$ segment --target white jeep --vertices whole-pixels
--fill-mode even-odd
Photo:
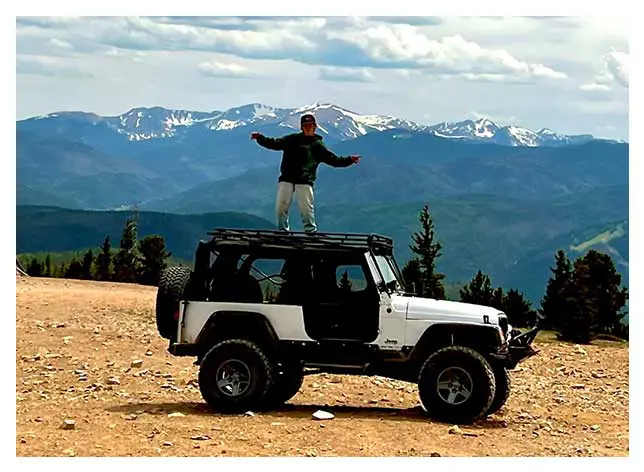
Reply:
[[[539,328],[522,333],[512,329],[504,313],[491,307],[421,298],[405,293],[401,273],[393,255],[393,240],[379,235],[325,233],[311,234],[272,231],[219,229],[210,233],[212,240],[199,242],[193,268],[177,266],[166,269],[161,275],[156,304],[156,317],[159,334],[170,341],[168,352],[178,356],[195,356],[200,367],[198,379],[203,398],[216,411],[227,413],[273,410],[293,397],[302,385],[304,375],[321,372],[361,375],[377,375],[418,384],[420,401],[431,418],[452,423],[466,423],[499,410],[508,399],[510,388],[508,369],[536,353],[531,346]]]

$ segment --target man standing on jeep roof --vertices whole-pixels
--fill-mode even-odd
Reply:
[[[268,138],[257,132],[251,133],[251,139],[256,140],[258,144],[268,149],[283,151],[276,201],[276,216],[279,230],[289,231],[288,215],[294,193],[297,200],[305,231],[309,233],[315,233],[317,229],[314,210],[314,197],[313,190],[318,164],[323,163],[335,167],[346,167],[359,162],[360,156],[339,157],[327,149],[323,142],[323,137],[315,133],[317,127],[314,116],[310,114],[304,114],[301,118],[301,133],[295,133],[279,138]]]

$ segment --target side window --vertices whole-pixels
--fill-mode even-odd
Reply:
[[[341,265],[336,268],[336,285],[342,292],[351,293],[364,291],[367,286],[366,278],[362,266],[356,264],[352,265]]]
[[[249,290],[252,290],[257,303],[276,303],[282,286],[285,280],[284,268],[285,264],[285,260],[281,258],[258,258],[254,259],[244,256],[239,260],[237,268],[237,274],[242,284],[248,286]],[[261,301],[259,294],[261,289]]]

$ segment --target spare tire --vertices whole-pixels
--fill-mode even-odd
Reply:
[[[162,271],[160,278],[156,300],[156,319],[158,331],[161,336],[174,342],[177,334],[180,301],[186,298],[186,290],[191,278],[192,272],[189,267],[179,266],[173,266]]]

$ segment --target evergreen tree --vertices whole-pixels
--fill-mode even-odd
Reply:
[[[158,286],[161,272],[167,267],[166,259],[172,255],[166,250],[164,238],[158,235],[150,235],[139,241],[138,246],[140,269],[138,280],[140,284]]]
[[[593,335],[596,331],[595,328],[597,317],[597,309],[588,298],[589,292],[586,282],[589,276],[587,267],[578,260],[574,262],[574,268],[571,280],[564,288],[562,292],[563,296],[558,305],[561,310],[553,321],[553,327],[559,334],[560,340],[583,344],[588,344],[592,339]]]
[[[490,306],[502,311],[505,311],[506,307],[506,299],[502,287],[497,287],[493,292],[491,301]]]
[[[96,272],[95,277],[97,280],[106,281],[111,280],[112,276],[111,266],[112,264],[111,246],[110,237],[106,236],[100,248],[101,250],[96,258]]]
[[[51,259],[50,254],[47,254],[45,261],[44,268],[44,276],[47,277],[52,277],[52,270]]]
[[[29,276],[36,277],[41,277],[44,271],[44,267],[42,263],[41,264],[35,256],[33,259],[32,257],[30,264],[27,266],[26,271]]]
[[[469,284],[460,289],[459,293],[461,302],[476,304],[487,306],[492,306],[494,302],[494,294],[489,277],[480,270],[479,270],[470,282]]]
[[[92,250],[88,250],[85,254],[83,258],[82,265],[82,273],[81,278],[85,280],[93,280],[92,269],[94,261],[94,258]]]
[[[278,294],[271,286],[267,286],[265,292],[264,300],[268,303],[275,303],[277,302]]]
[[[340,279],[339,288],[344,292],[351,292],[352,288],[352,283],[348,276],[348,272],[346,269]]]
[[[53,276],[59,278],[64,278],[67,270],[67,266],[64,262],[59,265],[55,265],[53,269]]]
[[[589,343],[595,335],[602,333],[618,335],[628,334],[623,325],[624,309],[628,295],[627,289],[621,286],[621,277],[617,272],[611,257],[591,249],[586,255],[576,260],[573,265],[573,269],[568,281],[560,284],[562,288],[557,292],[559,298],[549,297],[543,304],[545,313],[550,315],[552,327],[558,332],[561,340],[579,343]],[[552,316],[547,309],[552,309],[552,305],[557,309],[556,316]],[[565,261],[561,265],[567,269]],[[564,259],[558,254],[558,259]]]
[[[538,311],[540,315],[539,325],[542,329],[549,330],[554,329],[557,324],[557,318],[563,314],[566,308],[567,299],[569,299],[569,291],[571,286],[573,270],[572,264],[563,250],[559,250],[556,254],[555,259],[555,267],[550,269],[552,275],[547,284],[545,294],[541,301],[541,307]]]
[[[510,289],[505,296],[503,302],[503,311],[507,314],[509,322],[513,327],[531,327],[535,325],[537,315],[536,311],[532,309],[531,302],[525,299],[523,294],[515,289]]]
[[[83,276],[83,264],[76,259],[72,259],[69,265],[64,274],[64,278],[73,279],[81,279]]]
[[[621,275],[617,272],[612,259],[609,255],[593,250],[589,250],[584,257],[575,261],[575,284],[579,285],[578,290],[583,292],[584,297],[592,312],[591,323],[594,333],[601,333],[614,334],[620,330],[626,313],[624,309],[628,296],[628,291],[625,287],[621,287]]]
[[[402,274],[406,287],[406,291],[414,294],[422,298],[422,286],[420,264],[419,259],[411,258],[405,265],[402,270]]]
[[[409,247],[415,255],[414,257],[418,262],[420,284],[419,293],[424,297],[445,300],[445,290],[443,284],[444,275],[436,272],[436,259],[442,255],[440,251],[442,247],[439,241],[435,241],[434,223],[431,217],[428,205],[425,205],[419,215],[420,231],[416,232],[411,236],[414,244]]]
[[[137,229],[135,221],[131,219],[127,219],[123,230],[119,249],[115,257],[114,264],[114,280],[119,282],[134,283],[137,279],[137,259],[136,255]]]

